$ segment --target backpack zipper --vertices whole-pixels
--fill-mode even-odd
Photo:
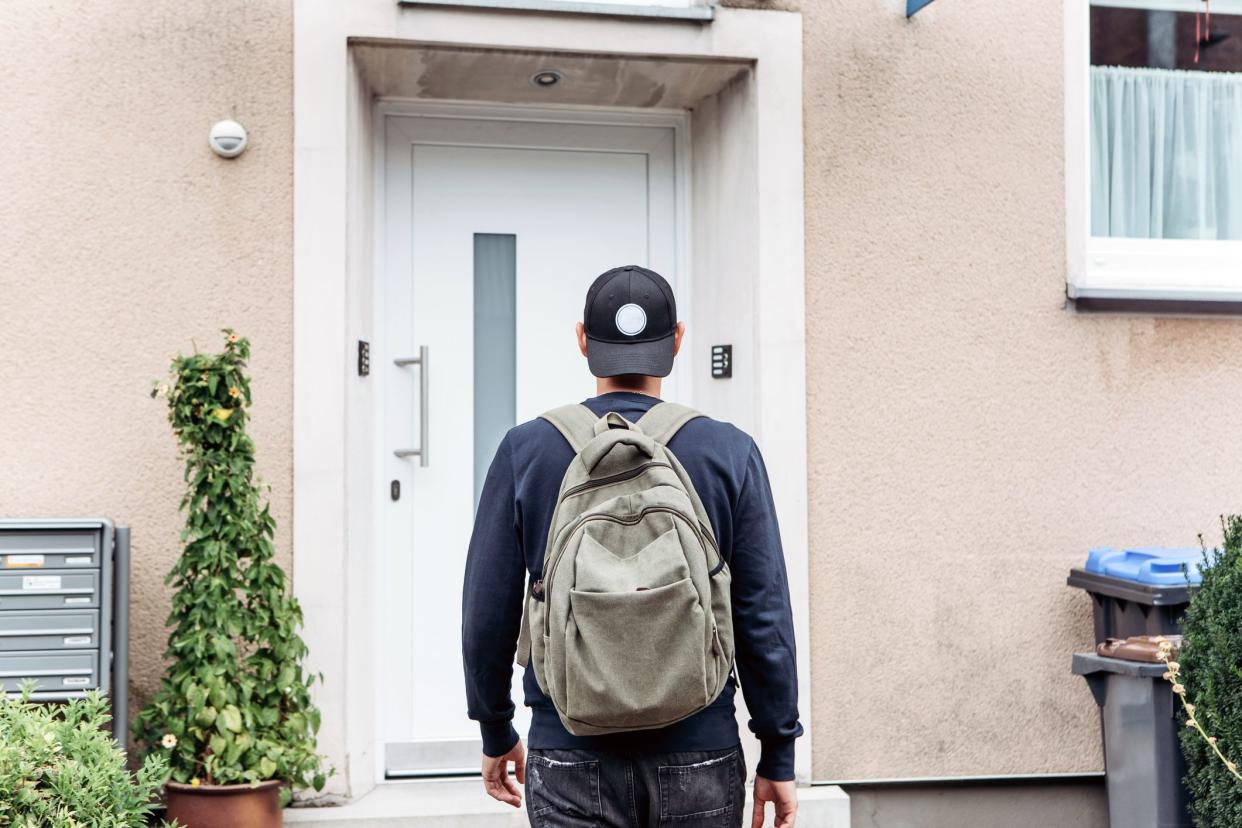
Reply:
[[[561,508],[565,499],[589,490],[602,487],[637,477],[651,467],[656,466],[672,468],[671,464],[657,461],[647,463],[633,469],[595,480],[591,480],[570,488],[563,494],[558,496],[558,501],[551,520],[551,526],[555,526]]]
[[[591,480],[573,487],[562,494],[559,499],[563,500],[588,490],[632,479],[639,476],[652,468],[660,467],[665,468],[673,468],[670,464],[656,461],[647,463],[630,470],[595,480]]]
[[[716,554],[719,561],[724,562],[711,536],[703,532],[703,528],[695,521],[690,520],[685,514],[678,510],[666,507],[646,507],[636,514],[624,518],[610,515],[587,515],[579,518],[568,530],[556,550],[550,565],[545,560],[545,574],[540,583],[545,597],[551,592],[553,576],[571,537],[586,523],[595,520],[604,520],[627,525],[634,525],[641,521],[646,514],[654,512],[666,512],[688,524],[695,533],[700,542],[711,547]],[[544,635],[550,635],[550,611],[544,611]]]

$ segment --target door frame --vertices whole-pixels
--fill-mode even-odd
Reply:
[[[373,100],[390,80],[350,44],[379,42],[392,49],[428,47],[471,50],[532,50],[589,55],[601,63],[664,58],[725,62],[739,69],[736,80],[693,105],[692,270],[699,276],[695,301],[699,342],[734,342],[734,378],[727,383],[695,375],[697,402],[753,433],[764,450],[783,536],[793,608],[803,726],[794,769],[800,781],[809,782],[815,745],[809,592],[804,235],[802,17],[796,13],[721,7],[710,23],[426,6],[398,6],[391,0],[353,0],[349,3],[293,0],[293,567],[293,590],[303,609],[308,669],[325,677],[312,689],[323,718],[317,745],[336,769],[323,793],[299,795],[331,801],[364,795],[375,786],[373,675],[376,656],[372,617],[375,562],[372,511],[375,473],[357,446],[367,447],[374,386],[358,373],[358,342],[372,339]],[[823,608],[816,620],[831,624],[833,609]]]
[[[387,460],[390,447],[385,445],[385,414],[388,403],[382,378],[388,356],[383,349],[389,338],[385,315],[390,219],[386,216],[389,192],[388,145],[389,120],[415,118],[457,122],[495,122],[536,124],[546,126],[641,127],[672,132],[674,253],[679,318],[693,329],[690,277],[689,146],[689,117],[684,111],[644,110],[582,106],[529,106],[456,101],[430,101],[379,96],[373,105],[373,208],[378,219],[373,222],[373,270],[372,332],[375,396],[372,408],[370,449],[374,458]],[[420,775],[415,772],[388,777],[389,754],[424,756],[428,745],[418,741],[395,744],[386,737],[383,711],[387,694],[382,672],[392,655],[386,643],[379,643],[373,670],[376,783]],[[372,574],[373,608],[372,630],[377,642],[386,642],[385,556],[387,534],[391,526],[385,479],[372,481],[381,493],[372,499],[376,565]],[[451,126],[448,134],[427,143],[443,146],[521,147],[527,149],[609,151],[645,154],[646,143],[622,136],[602,147],[594,135],[589,143],[570,140],[554,142],[479,142],[464,135],[454,136]],[[478,768],[460,767],[462,756],[477,762],[477,753],[463,740],[441,740],[436,754],[451,757],[438,774],[468,772]],[[692,348],[678,357],[680,374],[691,377],[696,363]],[[692,383],[686,381],[686,392],[678,397],[691,405]]]

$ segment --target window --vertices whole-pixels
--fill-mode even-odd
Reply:
[[[1068,293],[1075,298],[1136,299],[1242,302],[1242,0],[1067,0],[1066,116],[1069,268]]]

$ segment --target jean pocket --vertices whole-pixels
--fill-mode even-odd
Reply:
[[[526,786],[527,807],[532,825],[536,828],[594,828],[602,817],[599,790],[599,764],[598,760],[572,761],[561,761],[532,752],[528,757],[526,771]]]
[[[676,826],[680,828],[720,828],[737,824],[736,814],[740,804],[737,797],[741,778],[739,772],[739,752],[734,750],[722,755],[713,756],[702,761],[679,765],[665,765],[658,768],[661,825]]]

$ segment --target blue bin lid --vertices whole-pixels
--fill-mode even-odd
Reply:
[[[1200,584],[1202,579],[1200,569],[1204,561],[1202,548],[1137,547],[1120,550],[1109,548],[1090,549],[1085,569],[1091,572],[1145,584],[1168,585]]]

